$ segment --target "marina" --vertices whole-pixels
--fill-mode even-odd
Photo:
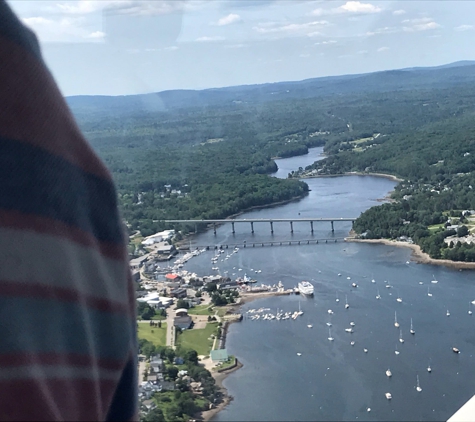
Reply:
[[[221,273],[252,274],[257,281],[253,286],[272,286],[281,280],[284,290],[294,290],[300,281],[307,280],[314,286],[314,296],[272,294],[242,305],[243,322],[229,326],[226,346],[244,366],[225,380],[224,385],[235,399],[212,421],[256,420],[287,420],[318,421],[337,420],[406,421],[419,420],[436,421],[449,419],[475,392],[475,371],[473,317],[468,312],[475,303],[475,289],[472,272],[413,263],[409,249],[374,244],[333,242],[323,245],[284,245],[291,239],[287,230],[280,231],[276,224],[274,233],[234,234],[225,223],[217,229],[216,239],[211,231],[193,238],[193,245],[283,242],[280,248],[242,248],[227,261],[222,253],[217,264]],[[313,215],[357,214],[393,189],[394,182],[372,177],[345,177],[345,184],[338,178],[308,179],[311,191],[305,199],[273,209],[255,210],[244,214],[239,218],[271,218],[277,214],[282,217]],[[191,259],[186,265],[187,270],[202,274],[210,272],[215,251],[209,251]],[[259,314],[274,314],[272,319],[254,318],[247,310],[269,308]],[[335,230],[334,237],[345,237],[352,226],[341,223]],[[314,238],[330,236],[327,228],[319,226]],[[260,391],[259,401],[254,401],[248,391]],[[276,313],[291,314],[288,319],[276,320]],[[293,239],[303,236],[295,225]],[[295,319],[290,317],[300,309],[304,313]],[[418,375],[422,392],[416,391]],[[344,332],[346,328],[353,328],[353,333]],[[395,316],[399,327],[394,328]],[[449,308],[451,317],[445,316]]]

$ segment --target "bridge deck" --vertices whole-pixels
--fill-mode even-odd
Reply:
[[[357,218],[349,217],[333,217],[335,218],[330,217],[328,218],[319,217],[315,218],[284,218],[262,219],[218,219],[196,220],[162,220],[163,222],[168,223],[234,223],[246,223],[254,222],[252,223],[265,222],[315,222],[324,221],[328,222],[345,221],[355,221]]]

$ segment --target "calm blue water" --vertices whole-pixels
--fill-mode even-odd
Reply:
[[[251,274],[260,282],[273,284],[281,280],[286,287],[292,287],[302,280],[311,280],[315,287],[315,297],[310,299],[288,296],[261,299],[244,305],[241,310],[264,307],[294,311],[300,304],[305,314],[296,321],[254,321],[247,319],[231,326],[227,342],[228,352],[238,357],[245,366],[227,378],[224,384],[235,400],[215,417],[214,421],[260,420],[284,421],[291,420],[363,420],[380,421],[403,420],[445,420],[475,393],[475,315],[468,315],[469,301],[475,299],[474,273],[418,264],[411,261],[409,249],[375,245],[338,242],[329,244],[242,248],[227,261],[217,262],[221,272],[228,271],[229,276]],[[257,210],[244,214],[242,218],[306,217],[351,217],[376,204],[394,187],[395,183],[385,179],[355,176],[336,178],[307,179],[311,193],[300,201],[269,209]],[[197,245],[218,244],[311,238],[309,223],[294,224],[294,234],[290,235],[288,223],[275,224],[273,237],[267,224],[255,224],[255,234],[251,234],[247,224],[236,225],[236,235],[231,234],[231,225],[220,226],[215,237],[212,232],[199,235],[194,241]],[[316,160],[322,149],[312,149],[311,155],[278,161],[282,175]],[[189,261],[184,268],[201,274],[213,273],[210,259],[214,252],[207,252]],[[332,237],[329,223],[315,224],[314,238]],[[350,223],[335,223],[335,237],[345,236],[350,228]],[[328,309],[333,309],[332,328],[333,343],[328,341]],[[405,343],[399,343],[399,330],[393,326],[396,310]],[[351,320],[356,323],[354,334],[344,332]],[[416,375],[419,375],[422,392],[416,392]],[[416,331],[415,337],[409,334],[411,317]],[[393,375],[389,380],[384,373],[389,366]],[[389,402],[383,395],[389,391],[394,398]],[[457,356],[450,350],[455,346],[462,352]],[[350,306],[348,310],[343,309],[346,295]],[[358,282],[358,288],[351,288],[352,281]],[[402,303],[395,302],[398,295],[404,299]],[[432,374],[426,371],[430,360]],[[382,300],[375,298],[378,288]],[[434,275],[439,284],[431,284]],[[428,286],[433,296],[426,295]],[[385,288],[386,281],[394,287]],[[401,354],[395,355],[396,346]]]

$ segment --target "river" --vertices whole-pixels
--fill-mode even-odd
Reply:
[[[304,313],[298,320],[272,321],[246,319],[230,326],[226,347],[229,353],[237,356],[244,366],[225,380],[224,385],[235,399],[213,421],[297,421],[358,420],[381,421],[446,420],[475,393],[475,315],[468,315],[469,302],[475,299],[474,273],[420,264],[410,261],[410,249],[373,244],[336,242],[313,245],[242,248],[229,259],[217,262],[222,274],[227,270],[229,276],[252,275],[260,282],[273,284],[281,280],[285,287],[292,287],[302,280],[311,280],[315,287],[315,297],[284,296],[261,299],[244,305],[241,310],[264,307],[294,312],[300,305]],[[304,199],[284,205],[245,213],[239,218],[273,218],[310,217],[354,217],[384,198],[396,185],[392,180],[368,176],[305,179],[312,191]],[[251,234],[247,224],[236,224],[236,233],[232,235],[230,223],[219,227],[215,236],[212,231],[200,235],[193,241],[199,245],[285,240],[312,239],[309,223],[294,223],[294,234],[287,223],[274,223],[274,235],[270,234],[269,223],[254,224],[255,233]],[[322,148],[313,148],[307,156],[278,160],[279,171],[275,176],[286,177],[289,171],[308,165],[320,156]],[[343,237],[348,234],[351,223],[336,222],[334,235],[329,223],[315,223],[313,238]],[[184,268],[202,274],[211,274],[213,251],[191,259]],[[331,334],[335,341],[329,342],[329,309],[333,309]],[[395,310],[404,342],[399,342],[400,330],[394,327]],[[346,333],[350,320],[355,322],[354,333]],[[417,375],[420,379],[421,393],[415,390]],[[411,317],[414,323],[415,335],[409,333]],[[385,398],[385,392],[392,393],[392,401]],[[389,379],[385,373],[389,367],[393,376]],[[460,355],[452,352],[454,346],[460,349]],[[357,289],[351,286],[352,281],[358,283]],[[344,308],[345,296],[350,307]],[[403,303],[395,301],[399,295]],[[430,362],[431,374],[426,369]]]

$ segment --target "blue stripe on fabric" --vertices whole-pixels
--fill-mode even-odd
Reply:
[[[137,375],[137,366],[135,361],[131,359],[127,364],[123,372],[117,388],[114,395],[113,400],[107,415],[106,421],[128,421],[132,419],[136,413],[138,400]]]
[[[4,0],[0,0],[0,35],[14,42],[36,56],[38,60],[42,61],[42,59],[39,44],[37,38],[34,33],[22,24]]]
[[[64,159],[32,145],[0,137],[0,208],[34,214],[66,223],[91,234],[100,241],[119,243],[123,240],[122,227],[118,213],[115,189],[112,182],[94,175],[88,174]]]
[[[64,303],[54,300],[32,298],[10,297],[0,297],[0,354],[8,354],[17,352],[42,353],[52,352],[57,353],[89,354],[101,359],[115,359],[125,361],[133,342],[130,329],[131,321],[129,316],[105,312],[91,309],[81,304]]]

